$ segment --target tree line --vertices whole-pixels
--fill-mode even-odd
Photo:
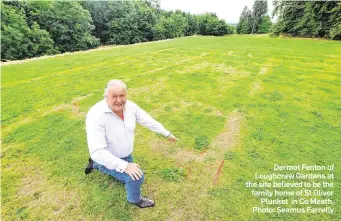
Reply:
[[[252,10],[249,10],[246,6],[242,11],[239,22],[235,31],[240,34],[271,33],[272,36],[285,35],[296,37],[328,38],[337,40],[341,40],[341,2],[333,1],[274,1],[274,9],[272,13],[272,16],[278,15],[277,23],[272,24],[270,18],[267,14],[267,1],[255,1]]]
[[[1,36],[2,34],[1,60],[14,60],[74,51],[85,50],[97,47],[101,45],[120,45],[167,39],[172,38],[195,35],[194,34],[220,36],[233,33],[235,29],[224,21],[220,19],[213,13],[208,13],[196,15],[180,11],[167,11],[160,8],[160,0],[114,1],[61,1],[57,0],[43,1],[5,1],[1,0]]]

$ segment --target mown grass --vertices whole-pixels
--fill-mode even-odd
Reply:
[[[9,220],[183,220],[341,220],[340,158],[341,154],[340,118],[341,114],[341,63],[341,44],[335,41],[303,39],[285,39],[249,36],[230,36],[226,37],[192,37],[160,42],[113,48],[108,50],[79,53],[6,66],[2,66],[2,148],[1,153],[2,219]],[[124,79],[128,86],[128,96],[173,132],[182,141],[172,146],[164,139],[141,127],[137,127],[134,160],[142,166],[146,176],[143,193],[156,200],[156,208],[141,210],[126,203],[123,185],[96,171],[86,177],[83,172],[88,156],[84,121],[86,113],[91,106],[102,98],[103,88],[106,82],[114,78]],[[336,164],[334,196],[336,215],[295,214],[253,214],[251,208],[259,202],[244,185],[247,180],[253,180],[254,173],[271,172],[274,163],[289,165],[302,163],[323,165]],[[232,147],[211,145],[225,129],[226,123],[236,111],[243,117],[239,121],[238,140]],[[222,159],[226,160],[217,185],[213,184],[214,176]]]

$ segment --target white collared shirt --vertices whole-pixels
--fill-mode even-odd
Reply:
[[[116,171],[123,173],[129,163],[121,159],[128,156],[133,152],[134,140],[134,133],[136,122],[143,126],[144,126],[157,133],[167,136],[171,133],[170,132],[132,101],[127,100],[124,110],[124,120],[114,113],[108,105],[105,99],[102,100],[89,109],[86,119],[86,129],[88,146],[91,158],[98,163],[110,169],[116,169]]]

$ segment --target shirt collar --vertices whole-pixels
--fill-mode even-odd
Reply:
[[[105,99],[105,97],[102,101],[102,108],[103,112],[105,112],[108,113],[106,112],[113,113],[112,109],[109,107]]]

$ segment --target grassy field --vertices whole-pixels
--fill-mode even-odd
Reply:
[[[341,220],[341,138],[340,134],[341,104],[341,43],[336,41],[304,39],[286,39],[251,36],[230,36],[226,37],[191,37],[159,42],[127,46],[68,55],[2,66],[2,96],[1,201],[2,220],[234,220]],[[128,84],[128,98],[147,111],[180,139],[179,143],[171,145],[167,140],[140,126],[136,128],[135,160],[144,170],[146,178],[142,193],[156,200],[155,208],[142,210],[126,202],[124,186],[111,178],[96,171],[85,177],[84,170],[88,157],[85,129],[85,116],[90,107],[102,98],[104,83],[113,78],[123,79]],[[254,173],[274,173],[273,164],[292,165],[302,164],[335,165],[334,194],[331,198],[334,202],[335,214],[260,214],[252,212],[252,206],[260,205],[259,198],[251,195],[251,189],[244,186],[247,181],[255,181]],[[217,179],[217,171],[223,159],[224,163]]]

